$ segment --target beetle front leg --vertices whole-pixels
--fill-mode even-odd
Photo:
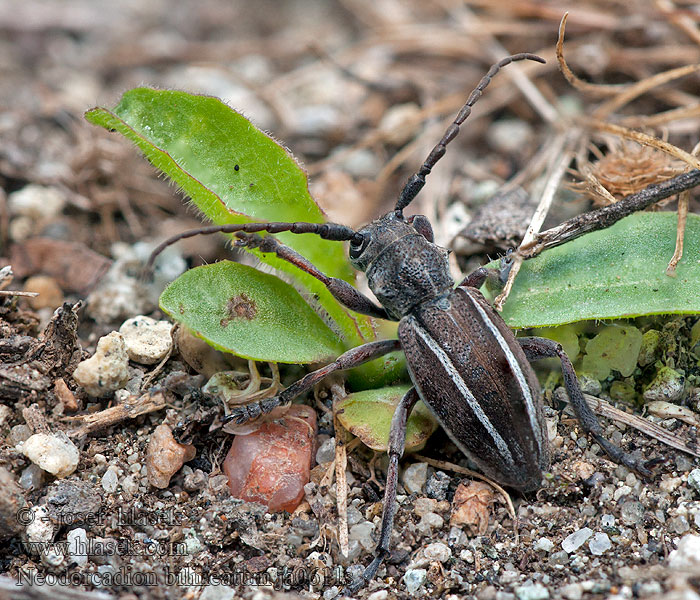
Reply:
[[[274,253],[277,257],[286,261],[312,276],[324,284],[333,296],[342,304],[353,311],[381,319],[393,320],[383,307],[377,305],[347,282],[339,278],[331,277],[324,274],[306,258],[291,248],[281,243],[273,236],[263,236],[242,232],[236,233],[237,239],[234,244],[239,247],[258,248],[265,253]]]
[[[224,423],[234,422],[238,424],[243,424],[270,412],[280,406],[288,403],[298,396],[310,389],[328,375],[336,371],[352,368],[401,348],[399,340],[381,340],[368,343],[349,350],[327,365],[304,376],[274,397],[249,404],[235,407],[224,419]]]
[[[651,471],[645,467],[642,461],[625,452],[620,448],[603,437],[603,430],[596,416],[588,405],[585,399],[572,364],[570,360],[559,343],[545,338],[527,337],[517,339],[529,361],[543,358],[556,357],[560,359],[566,389],[572,405],[579,421],[586,432],[590,434],[605,451],[611,459],[622,464],[646,477],[651,476]]]
[[[396,499],[398,478],[399,462],[404,452],[407,421],[412,410],[419,398],[415,388],[411,388],[404,396],[397,407],[392,419],[388,447],[389,463],[387,472],[382,519],[380,535],[374,559],[359,578],[352,582],[343,590],[342,595],[352,595],[373,579],[382,562],[389,552],[390,546],[390,541],[396,509]]]

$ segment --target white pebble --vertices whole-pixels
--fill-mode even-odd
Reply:
[[[25,516],[28,523],[25,532],[26,538],[31,544],[52,542],[54,533],[54,527],[49,517],[48,509],[43,504],[29,508],[30,512]]]
[[[678,544],[677,549],[671,552],[668,559],[668,564],[671,568],[678,569],[697,569],[700,565],[700,535],[687,534],[683,537]]]
[[[427,480],[427,471],[428,467],[427,463],[420,462],[409,465],[404,471],[402,478],[402,483],[404,487],[409,494],[414,493],[420,493]]]
[[[420,121],[420,108],[414,103],[406,103],[393,106],[388,109],[382,118],[378,126],[379,131],[388,142],[394,145],[399,146],[407,142],[415,133]]]
[[[571,534],[564,539],[562,543],[562,548],[568,553],[573,552],[583,545],[593,534],[593,532],[590,528],[586,527]]]
[[[231,587],[219,584],[217,585],[210,585],[206,586],[198,600],[233,600],[235,597],[235,592]]]
[[[534,551],[542,551],[548,553],[552,551],[554,547],[554,543],[546,537],[540,537],[533,545]]]
[[[372,534],[375,528],[374,524],[368,521],[364,521],[351,527],[349,531],[349,539],[358,541],[364,549],[370,551],[374,549],[375,543],[372,537]]]
[[[579,583],[574,583],[564,586],[561,590],[562,596],[568,600],[580,600],[583,595],[583,586]]]
[[[431,561],[437,561],[443,563],[447,561],[451,557],[452,553],[449,547],[443,543],[439,542],[434,542],[425,547],[424,552],[424,556]]]
[[[612,547],[612,544],[607,534],[602,532],[597,532],[589,542],[589,549],[593,555],[601,555]]]
[[[74,371],[73,376],[76,382],[85,389],[90,396],[97,397],[104,397],[125,386],[129,379],[128,366],[128,357],[123,337],[119,332],[112,332],[99,340],[95,354],[90,358],[80,363]]]
[[[430,512],[424,514],[417,526],[418,531],[425,535],[430,533],[432,529],[441,529],[444,524],[444,520],[441,516],[436,513]]]
[[[407,592],[412,595],[415,594],[425,581],[427,577],[427,573],[426,569],[408,569],[403,578],[404,583],[406,586]]]
[[[71,559],[77,566],[84,566],[88,561],[88,540],[86,530],[82,528],[77,528],[67,532],[68,551]]]
[[[30,184],[8,195],[7,201],[11,214],[24,216],[36,221],[43,222],[49,220],[59,214],[62,210],[66,202],[66,198],[63,192],[56,188]]]
[[[528,582],[522,586],[515,588],[515,594],[519,600],[547,600],[549,597],[549,592],[546,587],[539,583]]]
[[[111,465],[106,471],[102,477],[101,484],[104,490],[108,493],[112,493],[116,492],[118,484],[118,472],[115,466]]]
[[[149,317],[141,315],[127,320],[121,325],[119,332],[123,337],[127,354],[131,360],[140,364],[149,365],[159,362],[170,350],[172,346],[171,330],[172,324],[165,320],[157,321]]]
[[[322,464],[328,463],[334,460],[335,456],[335,439],[336,438],[332,437],[325,440],[319,447],[316,454],[316,461],[319,465]]]
[[[16,448],[34,463],[43,469],[59,478],[65,477],[71,474],[76,470],[79,460],[79,450],[63,432],[55,433],[38,433],[33,435]]]

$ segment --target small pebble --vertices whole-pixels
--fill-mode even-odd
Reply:
[[[26,540],[30,543],[29,550],[38,555],[36,549],[39,544],[53,541],[54,527],[49,517],[49,512],[46,506],[42,505],[38,505],[30,508],[26,516],[27,525],[25,531]]]
[[[427,512],[435,512],[437,507],[437,500],[430,498],[420,497],[415,500],[413,506],[413,510],[416,515],[420,517],[424,516]]]
[[[182,445],[176,441],[169,426],[161,423],[152,433],[146,452],[146,464],[148,481],[152,486],[162,489],[167,488],[173,475],[187,462],[193,459],[197,453],[193,445]]]
[[[134,496],[138,491],[139,487],[139,482],[135,475],[129,475],[123,479],[121,483],[121,486],[124,491]]]
[[[35,310],[46,308],[54,309],[61,305],[64,297],[63,292],[54,278],[42,275],[36,275],[27,279],[24,285],[24,291],[38,293],[38,296],[28,298],[29,305]]]
[[[335,437],[327,438],[320,446],[316,454],[316,461],[318,465],[328,463],[334,460],[335,456]]]
[[[695,490],[696,492],[700,494],[700,468],[696,468],[691,471],[688,476],[687,482],[689,486]]]
[[[427,573],[426,569],[408,569],[403,577],[403,581],[406,586],[407,592],[412,595],[416,593],[423,585],[427,578]]]
[[[72,376],[78,384],[83,387],[90,396],[97,397],[104,397],[125,386],[129,379],[128,362],[128,357],[123,337],[117,332],[113,332],[99,339],[95,354],[90,358],[78,364]]]
[[[352,526],[364,520],[362,514],[357,507],[350,505],[347,510],[347,515],[348,525]]]
[[[84,566],[88,561],[88,540],[86,530],[82,528],[76,528],[67,533],[68,552],[72,562],[79,566]]]
[[[554,547],[554,543],[546,537],[540,537],[533,545],[533,549],[536,551],[542,551],[548,553],[552,551]]]
[[[441,471],[435,471],[428,479],[426,486],[426,493],[428,497],[437,500],[445,500],[447,496],[447,492],[451,479],[447,474]]]
[[[412,493],[420,494],[427,480],[428,467],[427,463],[418,462],[410,465],[404,470],[402,478],[402,483],[407,493],[411,494]]]
[[[679,454],[675,458],[676,470],[680,472],[687,472],[691,470],[693,464],[690,458]]]
[[[376,543],[373,538],[372,535],[375,529],[375,525],[367,520],[351,527],[349,531],[349,540],[357,540],[364,549],[369,551],[373,550]]]
[[[424,548],[423,555],[424,553],[425,558],[431,561],[437,561],[443,563],[447,561],[451,557],[452,553],[448,546],[441,542],[436,542],[430,544]]]
[[[602,532],[597,532],[589,542],[589,549],[593,555],[601,555],[611,548],[612,544],[607,534]]]
[[[194,492],[205,488],[208,481],[208,476],[200,469],[195,469],[193,472],[186,475],[183,482],[183,487],[190,492]]]
[[[434,529],[441,529],[444,524],[444,520],[441,516],[433,512],[429,512],[424,514],[417,526],[418,531],[425,535],[430,533]]]
[[[388,596],[388,591],[386,590],[381,590],[374,592],[367,597],[367,600],[386,600]]]
[[[158,321],[146,316],[142,315],[129,319],[122,324],[119,331],[123,338],[129,359],[140,364],[149,365],[159,362],[170,350],[172,346],[171,329],[173,324],[164,320]]]
[[[209,585],[205,587],[198,600],[233,600],[235,597],[235,590],[228,586],[219,584],[217,585]]]
[[[496,150],[508,154],[512,154],[520,152],[522,148],[530,145],[533,135],[533,129],[526,121],[518,119],[507,119],[506,118],[493,121],[488,130],[488,143]]]
[[[646,402],[661,401],[674,402],[682,397],[684,390],[685,377],[675,370],[669,367],[664,366],[659,369],[655,377],[643,393],[643,397]]]
[[[624,524],[629,526],[636,525],[642,522],[645,510],[643,505],[637,501],[630,500],[622,503],[620,510],[621,519]]]
[[[19,479],[19,484],[24,490],[33,491],[40,489],[42,486],[45,472],[36,464],[32,463],[26,468],[22,472]]]
[[[642,367],[652,364],[656,360],[660,353],[661,347],[662,335],[660,331],[654,329],[650,329],[643,334],[642,339],[642,343],[638,357],[638,364]]]
[[[65,561],[65,556],[63,550],[56,547],[51,547],[44,549],[41,553],[41,562],[45,565],[53,569],[60,567]]]
[[[110,465],[102,477],[101,482],[102,488],[108,493],[112,493],[116,492],[118,485],[118,470],[114,465]]]
[[[569,561],[568,553],[564,550],[550,554],[549,562],[554,566],[564,566],[568,565]]]
[[[304,498],[304,487],[309,481],[317,428],[316,412],[306,405],[292,405],[284,416],[276,420],[263,423],[256,431],[247,435],[236,435],[224,462],[223,469],[229,479],[229,487],[233,496],[250,502],[255,501],[265,504],[270,512],[285,511],[292,512]]]
[[[378,129],[386,141],[393,145],[400,146],[412,138],[416,131],[420,120],[420,108],[414,103],[405,103],[403,104],[395,105],[387,110],[378,125]]]
[[[36,222],[44,222],[53,218],[59,214],[63,209],[66,203],[66,196],[64,192],[57,188],[33,184],[29,184],[20,189],[9,194],[7,198],[7,202],[10,212],[13,216],[20,215],[31,219]]]
[[[54,433],[36,433],[17,447],[25,456],[44,470],[60,478],[66,477],[75,471],[79,462],[79,450],[65,434],[61,431]]]
[[[580,547],[593,535],[593,531],[589,527],[584,527],[571,534],[564,539],[562,543],[562,548],[568,553],[574,552]]]
[[[615,524],[615,520],[614,516],[609,514],[606,514],[601,517],[601,523],[603,527],[613,527]]]
[[[339,159],[339,166],[350,175],[356,178],[375,178],[378,171],[378,158],[370,149],[357,149],[343,155],[343,159]],[[341,155],[342,150],[346,150],[346,148],[340,148],[332,153],[334,154]]]
[[[681,570],[694,570],[700,568],[700,535],[689,534],[683,537],[679,542],[676,550],[671,552],[668,559],[668,564],[671,568]]]
[[[25,441],[31,437],[33,433],[31,428],[25,424],[20,424],[12,427],[10,431],[9,439],[9,443],[15,446]]]
[[[515,594],[519,600],[547,600],[549,597],[549,592],[546,587],[539,583],[534,583],[530,582],[516,588],[515,589]]]
[[[582,585],[579,583],[572,583],[562,587],[561,592],[562,596],[568,600],[581,600],[584,591]]]
[[[671,519],[667,522],[667,526],[670,532],[681,535],[687,532],[691,528],[685,515],[680,515]]]

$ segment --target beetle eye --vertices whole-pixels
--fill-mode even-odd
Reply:
[[[369,236],[358,234],[352,238],[350,242],[349,257],[352,259],[357,259],[363,253],[367,246],[369,241]]]

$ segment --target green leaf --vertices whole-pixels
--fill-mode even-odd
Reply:
[[[160,303],[162,310],[189,328],[215,348],[254,360],[289,363],[306,363],[325,362],[337,356],[344,349],[337,337],[309,306],[294,288],[273,275],[263,273],[251,267],[229,261],[190,269],[168,286],[161,296]]]
[[[546,251],[536,258],[525,261],[502,313],[507,324],[514,328],[553,326],[582,320],[623,318],[655,314],[692,314],[700,312],[700,215],[688,215],[685,237],[684,256],[677,268],[675,277],[666,276],[665,271],[675,247],[677,215],[669,212],[642,212],[627,217],[609,228],[588,234],[558,247]],[[492,290],[488,295],[495,296],[498,291]]]
[[[391,421],[397,405],[412,386],[402,386],[388,387],[354,393],[347,396],[339,404],[338,418],[342,425],[354,435],[360,438],[364,444],[375,450],[387,451]],[[423,402],[419,401],[411,413],[407,425],[405,449],[417,451],[422,448],[427,440],[437,428],[438,424],[430,411]]]
[[[306,175],[289,153],[281,146],[238,113],[216,98],[194,95],[183,92],[138,88],[125,93],[115,109],[96,108],[85,113],[88,120],[111,131],[118,131],[139,147],[153,165],[164,172],[184,190],[202,213],[216,224],[239,223],[254,221],[291,221],[324,222],[324,215],[309,193]],[[320,282],[272,255],[253,251],[261,260],[291,275],[316,295],[322,308],[336,324],[350,346],[376,338],[370,317],[350,312],[339,304]],[[306,257],[327,275],[354,282],[354,272],[345,257],[342,243],[322,240],[315,234],[276,234],[280,240]]]
[[[611,370],[616,370],[624,377],[629,377],[637,366],[637,361],[642,343],[642,334],[637,327],[630,325],[611,324],[604,327],[601,332],[587,342],[585,355],[582,362],[581,370],[599,380],[605,380],[610,374]]]

